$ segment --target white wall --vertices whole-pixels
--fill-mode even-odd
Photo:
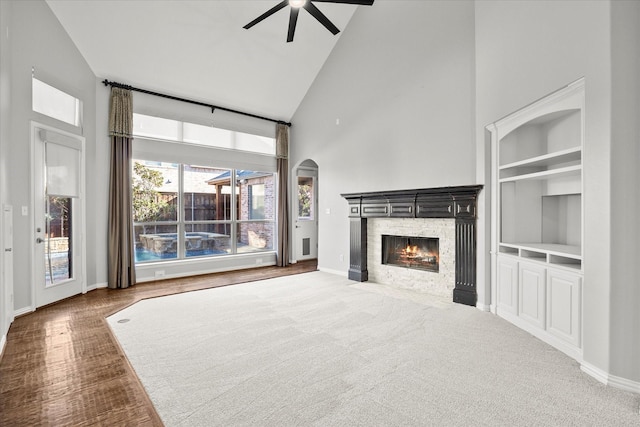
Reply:
[[[93,206],[94,212],[92,233],[93,233],[94,245],[95,281],[88,282],[88,286],[106,287],[108,280],[108,198],[109,190],[111,143],[108,133],[108,123],[110,88],[106,87],[101,83],[102,79],[97,76],[95,90],[96,108],[95,112],[96,122],[94,169],[90,170],[87,163],[87,170],[91,171],[87,176],[87,188],[93,188],[95,193]]]
[[[8,174],[10,130],[11,126],[10,103],[10,45],[7,33],[11,11],[11,2],[0,1],[0,213],[4,204],[9,204],[9,185]],[[13,306],[11,299],[12,289],[7,289],[12,285],[4,281],[4,270],[5,254],[3,250],[0,254],[0,353],[2,352],[9,327],[9,322],[13,315]],[[0,215],[0,242],[4,242],[3,227],[3,220]],[[4,244],[0,244],[0,249],[4,248]]]
[[[640,251],[640,222],[637,217],[640,207],[640,194],[638,164],[640,160],[640,58],[640,1],[615,1],[611,3],[612,33],[612,109],[611,156],[612,160],[611,197],[612,272],[611,281],[611,349],[610,374],[640,382],[640,290],[638,285],[640,274],[638,255]]]
[[[638,363],[640,359],[637,309],[639,305],[637,283],[638,226],[633,214],[638,208],[637,173],[633,168],[638,162],[638,85],[638,3],[598,1],[478,1],[476,5],[476,137],[477,143],[479,177],[487,176],[480,169],[488,165],[484,126],[583,76],[586,83],[586,124],[583,160],[584,166],[585,211],[583,309],[583,339],[585,367],[605,378],[611,373],[635,381],[640,380]]]
[[[349,234],[346,202],[340,193],[394,189],[411,189],[475,183],[475,148],[473,135],[474,113],[474,36],[473,1],[444,2],[392,1],[377,0],[374,7],[359,7],[292,120],[290,165],[295,165],[308,158],[319,164],[319,268],[347,272],[349,264]]]
[[[87,174],[91,174],[101,167],[102,159],[96,158],[95,135],[96,84],[94,75],[83,58],[44,1],[12,1],[9,19],[10,49],[10,78],[11,92],[10,115],[11,125],[6,170],[9,175],[8,201],[14,206],[14,309],[20,313],[32,308],[31,284],[34,279],[30,266],[31,252],[30,238],[33,225],[31,192],[30,120],[36,121],[74,133],[81,133],[71,126],[31,111],[31,79],[33,66],[36,77],[82,100],[84,104],[84,125],[81,132],[86,138]],[[89,178],[87,188],[87,281],[89,285],[96,283],[96,264],[104,261],[95,259],[96,244],[93,219],[102,214],[96,210],[96,200],[104,196],[94,191],[95,180]],[[29,211],[27,216],[20,215],[21,206],[27,206]]]

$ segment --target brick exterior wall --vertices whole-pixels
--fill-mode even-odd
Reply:
[[[240,211],[238,220],[250,220],[250,195],[249,186],[264,184],[265,188],[264,202],[264,220],[275,220],[275,202],[276,198],[275,189],[275,178],[272,174],[271,176],[250,179],[240,185]],[[240,243],[254,246],[258,246],[257,249],[274,249],[275,225],[273,222],[239,223],[238,235]]]

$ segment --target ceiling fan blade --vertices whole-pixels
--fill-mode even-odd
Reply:
[[[263,20],[277,12],[285,7],[289,4],[289,0],[283,0],[283,1],[272,8],[249,23],[244,26],[243,28],[248,29],[252,27]]]
[[[309,1],[307,1],[303,6],[312,16],[322,24],[334,35],[338,34],[340,31],[318,8]]]
[[[296,8],[292,7],[290,13],[289,27],[288,29],[287,42],[292,42],[294,38],[295,31],[299,12],[299,8]]]
[[[375,0],[312,0],[318,2],[337,3],[346,4],[361,5],[365,5],[369,6],[373,5],[374,1]]]

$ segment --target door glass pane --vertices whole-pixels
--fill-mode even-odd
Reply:
[[[298,218],[300,219],[313,220],[314,202],[313,177],[306,177],[298,176]]]
[[[71,226],[72,210],[72,199],[67,197],[48,196],[46,200],[45,225],[45,286],[51,286],[72,278],[73,276],[72,253],[72,230]]]

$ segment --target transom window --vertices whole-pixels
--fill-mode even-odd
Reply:
[[[135,136],[162,139],[225,149],[237,150],[270,155],[275,155],[275,138],[271,138],[192,123],[134,113],[133,118],[133,132]]]
[[[77,127],[82,126],[82,102],[78,99],[58,89],[39,80],[34,77],[32,80],[32,109],[36,112],[67,123]]]

